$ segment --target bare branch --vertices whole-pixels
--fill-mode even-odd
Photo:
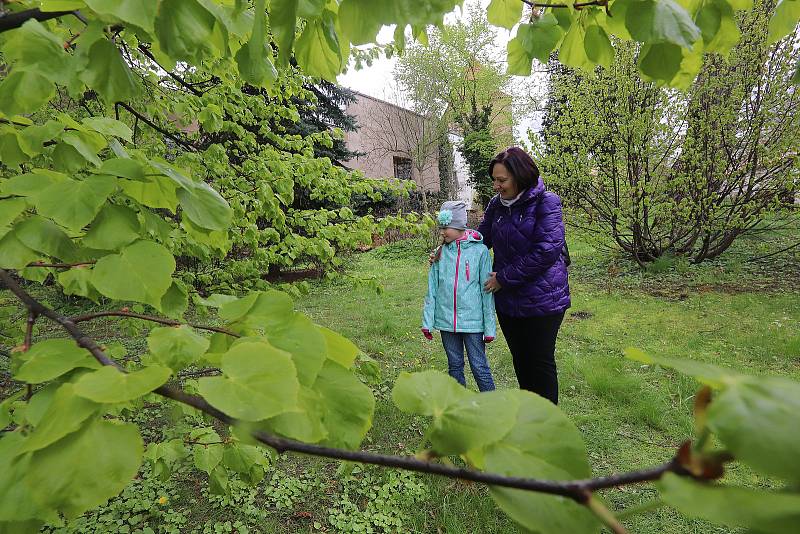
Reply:
[[[122,310],[117,311],[110,311],[98,312],[69,318],[70,321],[75,324],[92,320],[98,318],[115,316],[132,318],[154,322],[171,326],[179,326],[184,324],[196,329],[216,332],[225,334],[234,337],[240,337],[239,335],[229,330],[223,328],[192,323],[186,323],[175,320],[142,314]]]

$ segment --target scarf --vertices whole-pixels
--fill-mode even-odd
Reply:
[[[522,196],[525,191],[526,190],[522,190],[517,196],[512,199],[507,200],[500,197],[499,199],[502,205],[506,207],[509,207],[515,203]]]

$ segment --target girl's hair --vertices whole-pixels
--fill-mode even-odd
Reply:
[[[489,176],[492,176],[493,167],[498,163],[502,163],[509,171],[513,177],[517,186],[520,191],[525,190],[537,184],[540,174],[537,166],[529,154],[520,148],[513,145],[497,155],[490,163],[488,167]]]

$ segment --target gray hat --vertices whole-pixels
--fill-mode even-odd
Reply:
[[[466,229],[467,221],[466,204],[462,201],[447,201],[442,204],[441,209],[437,215],[437,220],[440,227],[447,227],[457,229]]]

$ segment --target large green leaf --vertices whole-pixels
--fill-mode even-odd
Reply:
[[[35,20],[29,20],[17,30],[10,33],[9,38],[2,48],[6,62],[14,64],[14,69],[29,71],[40,75],[55,83],[66,85],[67,80],[72,74],[70,70],[70,56],[66,53],[62,41],[48,30],[39,22]]]
[[[383,14],[380,9],[375,9],[375,3],[371,0],[342,0],[338,13],[340,23],[344,32],[349,38],[352,43],[357,45],[366,44],[374,41],[383,23]]]
[[[72,339],[51,339],[35,343],[28,351],[17,356],[21,364],[14,374],[15,379],[32,384],[42,383],[58,377],[73,369],[80,367],[96,369],[102,366],[88,351],[80,347]]]
[[[73,231],[78,231],[88,224],[92,222],[110,194],[116,189],[117,178],[111,176],[99,175],[91,175],[82,180],[69,180],[53,184],[31,199],[39,214],[49,217],[61,225]]]
[[[313,386],[314,390],[318,392],[323,402],[323,415],[322,420],[325,426],[329,431],[325,443],[332,447],[357,448],[372,424],[375,402],[371,390],[357,379],[353,373],[333,360],[326,360]]]
[[[21,522],[38,519],[45,520],[53,524],[58,524],[60,518],[56,512],[38,503],[28,485],[23,483],[24,479],[30,468],[32,454],[16,455],[25,442],[25,438],[21,429],[13,432],[6,432],[0,440],[0,456],[3,460],[3,467],[0,471],[0,532],[12,534],[34,534],[39,532],[39,528],[25,529]]]
[[[797,430],[800,426],[800,384],[787,379],[774,377],[747,377],[733,382],[714,398],[708,411],[708,425],[718,436],[727,449],[739,460],[762,472],[800,482],[800,441]]]
[[[25,200],[18,198],[11,198],[9,199],[0,200],[0,227],[4,227],[11,224],[26,208],[27,204]]]
[[[665,502],[687,516],[701,519],[730,527],[750,528],[755,532],[767,532],[775,534],[794,534],[800,531],[800,494],[761,490],[749,488],[730,487],[705,484],[667,472],[657,484],[661,496]]]
[[[223,456],[223,462],[226,467],[238,473],[242,480],[250,484],[256,484],[263,479],[266,469],[270,466],[270,462],[263,449],[255,446],[238,443],[233,443],[225,448]]]
[[[101,150],[107,146],[107,140],[101,135],[94,132],[78,132],[68,131],[61,135],[62,143],[58,145],[70,147],[82,158],[98,167],[101,165],[101,160],[96,154]]]
[[[152,33],[154,28],[153,24],[155,17],[158,4],[158,0],[85,0],[86,5],[99,14],[112,16],[122,22],[130,23]]]
[[[83,239],[82,244],[87,247],[103,250],[116,250],[129,244],[139,238],[140,224],[135,211],[123,206],[106,204],[94,220],[89,230]]]
[[[246,297],[230,300],[226,298],[217,300],[219,308],[219,317],[228,322],[235,322],[254,327],[262,328],[267,332],[288,326],[293,318],[293,303],[291,297],[283,291],[269,290],[260,292],[250,292]]]
[[[149,304],[160,310],[161,299],[172,284],[171,276],[175,269],[175,260],[165,247],[149,241],[138,241],[121,250],[119,254],[108,255],[97,261],[92,273],[91,282],[98,291],[107,297],[118,300],[130,300]]]
[[[601,26],[594,24],[586,27],[584,46],[587,57],[593,62],[606,68],[610,67],[614,59],[614,49],[607,34]]]
[[[358,347],[342,335],[327,328],[316,325],[325,338],[327,357],[337,362],[346,368],[350,368],[355,360],[359,352]]]
[[[265,27],[266,15],[265,0],[257,0],[255,6],[255,16],[252,33],[248,42],[238,50],[235,57],[239,72],[243,80],[252,85],[259,87],[270,87],[277,78],[277,72],[271,60],[272,52],[265,40]]]
[[[800,0],[781,0],[777,5],[773,14],[769,21],[768,32],[768,42],[771,44],[776,42],[793,32],[800,18]]]
[[[102,96],[108,104],[129,100],[137,94],[137,82],[134,74],[122,58],[120,50],[107,39],[100,39],[91,46],[87,68],[81,73],[80,77],[83,82]]]
[[[59,122],[52,120],[48,120],[45,124],[41,125],[28,126],[20,133],[19,137],[20,147],[27,155],[32,157],[42,153],[45,149],[44,143],[52,140],[63,131],[65,126]]]
[[[185,284],[179,280],[173,279],[172,283],[162,298],[160,306],[162,313],[169,317],[179,319],[183,316],[188,308],[188,291]]]
[[[85,266],[79,266],[59,273],[56,277],[65,295],[76,295],[88,298],[96,302],[100,300],[100,295],[91,283],[92,270]]]
[[[568,66],[586,71],[590,71],[594,68],[594,64],[587,54],[585,44],[585,38],[586,36],[584,27],[580,24],[573,24],[565,35],[559,50],[559,61]]]
[[[638,67],[645,79],[668,83],[679,73],[683,59],[683,55],[681,47],[677,45],[669,43],[645,44],[640,51]]]
[[[209,349],[209,339],[196,333],[191,327],[183,325],[176,327],[155,328],[151,331],[147,339],[148,348],[156,361],[176,371],[194,363]]]
[[[334,82],[342,67],[342,60],[339,39],[336,33],[335,26],[332,18],[327,16],[309,21],[295,44],[295,53],[298,63],[303,71],[313,76],[318,76]]]
[[[106,366],[96,371],[83,375],[75,384],[75,394],[98,403],[111,403],[126,402],[140,397],[152,391],[165,383],[172,373],[169,368],[154,365],[129,373],[125,373],[111,366]]]
[[[14,231],[18,239],[26,246],[41,253],[66,261],[76,260],[78,256],[78,249],[66,233],[51,221],[39,216],[31,216],[16,225]]]
[[[288,65],[289,59],[291,57],[294,44],[297,12],[297,0],[270,0],[269,22],[271,32],[278,47],[278,60],[282,66]]]
[[[143,444],[136,424],[96,420],[77,432],[73,433],[54,445],[38,451],[32,455],[29,469],[25,474],[24,482],[39,503],[62,512],[68,519],[74,518],[116,496],[136,475],[141,463]]]
[[[14,231],[8,231],[0,240],[0,267],[7,269],[14,269],[19,270],[35,260],[39,257],[38,253],[27,246],[18,239]]]
[[[119,184],[123,192],[138,202],[148,207],[155,208],[165,208],[175,213],[178,203],[177,192],[178,186],[167,177],[159,176],[148,176],[145,181],[123,180],[119,180]]]
[[[463,454],[469,451],[497,441],[512,428],[516,420],[518,401],[507,391],[492,391],[472,395],[449,405],[440,416],[434,415],[433,425],[427,433],[434,451],[441,455]]]
[[[294,364],[290,355],[266,343],[257,341],[240,343],[223,355],[220,367],[225,375],[218,377],[206,377],[199,379],[199,392],[213,406],[234,417],[246,421],[260,421],[294,409],[297,404],[299,385]]]
[[[138,161],[128,158],[113,158],[104,161],[98,171],[100,173],[119,177],[137,181],[147,182],[144,171],[143,165]]]
[[[323,406],[321,397],[317,392],[306,386],[300,386],[297,405],[294,411],[282,413],[264,422],[264,427],[271,432],[293,439],[309,443],[317,443],[326,437],[328,433],[322,419],[323,413]],[[335,433],[339,433],[338,427]]]
[[[304,385],[312,386],[326,359],[326,341],[324,336],[308,317],[299,313],[294,313],[289,323],[279,329],[268,331],[267,336],[271,345],[291,354],[296,369],[299,382]]]
[[[520,24],[517,29],[517,34],[507,45],[508,51],[509,73],[519,75],[530,75],[532,58],[534,58],[543,63],[547,62],[550,54],[561,39],[563,33],[554,15],[549,13],[530,24]]]
[[[701,35],[700,29],[696,25],[687,11],[679,4],[672,0],[617,0],[626,3],[625,23],[628,30],[633,39],[645,43],[653,44],[660,43],[669,43],[686,48],[691,48]]]
[[[0,182],[0,192],[4,195],[13,195],[26,197],[36,195],[50,185],[67,179],[67,176],[61,173],[38,169],[31,173],[15,175]]]
[[[154,24],[155,31],[160,49],[174,60],[184,60],[197,64],[214,50],[212,45],[214,34],[216,19],[211,12],[195,0],[161,0]]]
[[[94,131],[105,135],[118,137],[127,141],[131,142],[133,133],[131,129],[124,123],[118,120],[107,117],[95,116],[82,119],[82,124]],[[113,173],[106,173],[114,175]]]
[[[193,455],[195,467],[209,474],[219,465],[223,458],[224,452],[224,447],[220,443],[215,444],[203,445],[193,445]]]
[[[0,113],[10,116],[32,113],[37,110],[51,98],[55,91],[54,84],[44,76],[36,72],[21,70],[14,70],[0,82]]]
[[[0,160],[5,165],[12,168],[17,167],[24,162],[28,161],[29,157],[22,148],[22,144],[21,137],[17,131],[13,128],[8,127],[0,129]]]
[[[87,419],[99,412],[99,406],[95,403],[76,395],[74,386],[70,383],[65,383],[58,388],[53,396],[51,401],[41,418],[40,422],[34,429],[20,451],[21,453],[34,451],[45,448],[66,436],[79,430]]]
[[[704,44],[704,51],[710,53],[718,53],[726,55],[739,40],[741,36],[733,9],[726,0],[713,0],[712,2],[704,3],[695,16],[695,21],[700,29]]]
[[[399,375],[395,383],[392,393],[392,400],[398,408],[404,412],[438,417],[450,406],[460,400],[474,395],[449,375],[436,371],[429,370],[424,372],[410,373],[404,372]]]
[[[232,211],[226,200],[220,196],[218,192],[204,182],[196,182],[184,175],[180,171],[165,163],[151,161],[152,165],[179,186],[177,196],[186,215],[196,226],[211,230],[228,230],[232,216]]]
[[[496,26],[512,29],[514,25],[520,21],[522,14],[523,2],[516,0],[491,0],[487,9],[487,18],[488,22]]]

